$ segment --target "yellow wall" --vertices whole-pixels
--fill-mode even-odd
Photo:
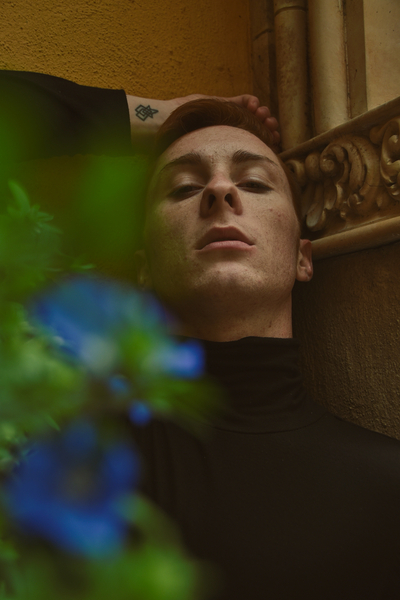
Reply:
[[[251,81],[248,0],[104,0],[2,0],[0,27],[0,68],[38,71],[64,77],[84,84],[125,89],[129,93],[146,97],[168,98],[196,92],[223,95],[239,94],[251,90]]]

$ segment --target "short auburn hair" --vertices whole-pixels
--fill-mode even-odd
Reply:
[[[199,99],[185,103],[172,112],[160,128],[155,138],[154,151],[155,160],[174,142],[188,133],[207,127],[223,125],[243,129],[254,135],[269,147],[276,154],[274,147],[272,132],[256,118],[251,111],[232,102],[214,99]],[[292,172],[277,155],[278,161],[286,176],[290,187],[294,209],[301,228],[302,223],[301,200],[301,191]]]

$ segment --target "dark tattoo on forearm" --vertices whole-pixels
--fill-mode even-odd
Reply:
[[[159,112],[158,110],[154,109],[151,108],[150,105],[146,106],[144,106],[140,104],[140,105],[135,108],[136,115],[140,120],[145,121],[148,117],[153,118],[153,115]]]

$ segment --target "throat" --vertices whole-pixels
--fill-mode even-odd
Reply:
[[[249,433],[285,431],[298,428],[319,418],[326,411],[311,403],[302,385],[302,376],[299,367],[299,347],[298,340],[254,337],[249,337],[237,341],[229,342],[204,342],[206,357],[206,370],[209,375],[220,387],[225,401],[223,410],[218,418],[214,420],[214,425],[220,429]]]
[[[258,303],[242,305],[238,302],[210,302],[206,304],[193,302],[185,305],[185,310],[179,311],[178,318],[181,325],[180,333],[187,336],[216,342],[233,341],[252,336],[268,338],[292,338],[291,301],[287,306],[271,307]]]

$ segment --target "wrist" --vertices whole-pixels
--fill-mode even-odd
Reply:
[[[131,136],[132,142],[144,137],[154,137],[159,128],[175,107],[169,101],[150,99],[127,95],[127,101],[129,113]]]

